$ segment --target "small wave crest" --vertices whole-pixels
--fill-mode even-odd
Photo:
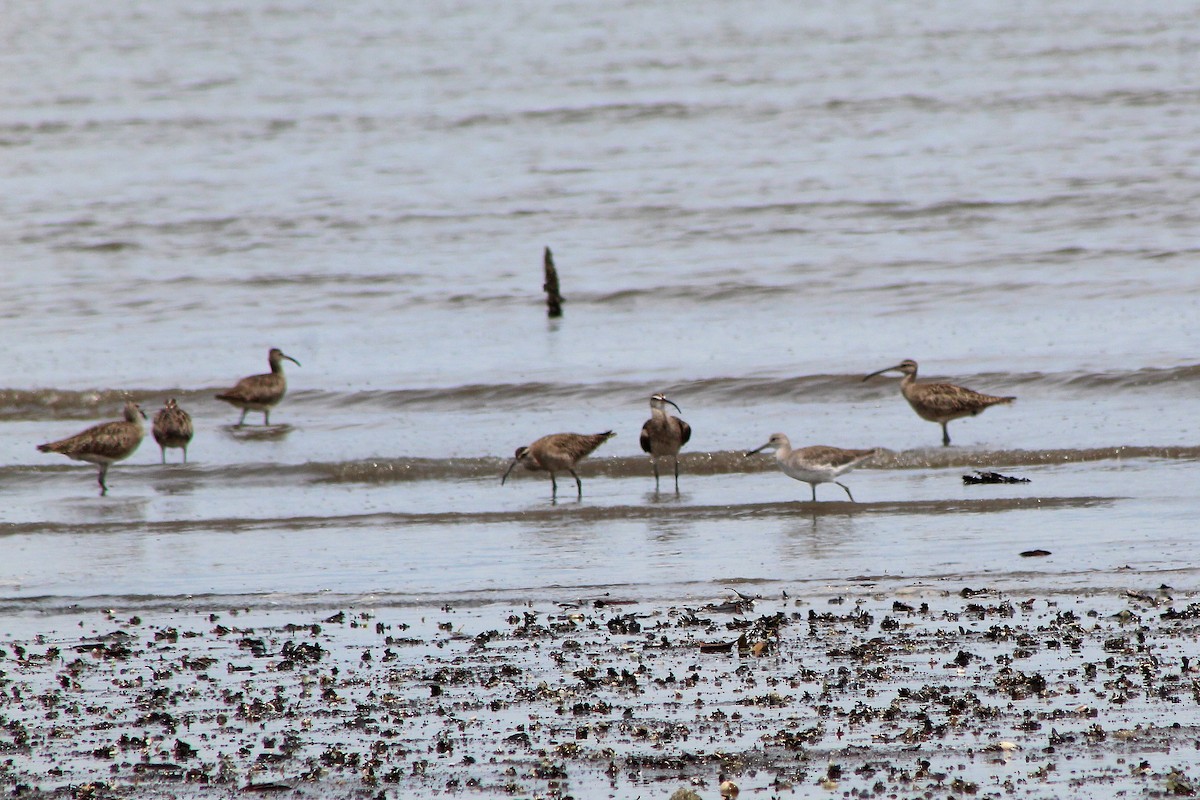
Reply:
[[[207,402],[219,387],[186,390],[178,388],[148,389],[104,389],[70,390],[49,388],[39,389],[0,389],[0,421],[59,419],[97,420],[120,417],[123,405],[128,399],[138,402],[149,417],[168,398],[176,398],[183,407],[199,401]]]
[[[0,419],[42,419],[46,418],[89,419],[109,414],[120,417],[121,407],[127,399],[138,400],[147,393],[113,389],[83,390],[39,389],[0,389]]]
[[[1122,445],[1100,448],[1041,450],[980,450],[935,448],[903,451],[882,450],[859,468],[891,470],[1012,468],[1114,460],[1156,459],[1187,460],[1200,459],[1200,446],[1148,446]],[[492,457],[449,459],[377,459],[365,461],[313,464],[294,468],[308,471],[315,480],[334,483],[386,483],[429,480],[498,480],[511,461]],[[740,451],[685,453],[680,456],[681,471],[695,475],[737,474],[767,472],[778,469],[770,455],[749,457]],[[592,475],[619,479],[650,475],[648,456],[618,456],[589,459],[580,470]],[[526,474],[523,469],[513,474]]]
[[[614,123],[629,123],[643,120],[680,119],[699,113],[704,113],[702,109],[677,102],[665,101],[641,103],[607,103],[588,106],[559,107],[504,113],[475,114],[455,119],[439,119],[430,120],[436,125],[451,128],[464,128],[484,126],[508,127],[515,122],[532,122],[542,125],[585,125],[599,122]]]
[[[288,401],[328,409],[362,407],[386,410],[455,410],[482,406],[511,409],[542,407],[547,403],[585,399],[589,402],[624,402],[656,390],[687,397],[688,403],[742,403],[748,398],[806,403],[875,401],[896,394],[895,381],[883,380],[863,383],[863,373],[780,376],[711,377],[652,386],[640,381],[605,381],[593,383],[531,382],[472,384],[343,392],[307,390],[290,393]],[[952,382],[1019,395],[1027,390],[1077,397],[1091,393],[1185,390],[1191,392],[1200,381],[1200,363],[1166,368],[1150,367],[1101,373],[1079,372],[991,372],[951,377]],[[0,420],[39,419],[94,419],[118,414],[126,398],[142,403],[148,413],[169,397],[176,397],[182,405],[209,400],[216,386],[195,388],[68,389],[0,389]],[[926,380],[942,380],[941,376],[931,376]]]
[[[1133,389],[1167,386],[1184,383],[1191,384],[1200,383],[1200,363],[1169,368],[1144,368],[1128,371],[1082,374],[1070,376],[1065,376],[1064,385],[1076,388],[1092,390]]]
[[[489,456],[441,459],[420,457],[284,464],[266,462],[211,466],[191,465],[185,474],[189,485],[260,485],[288,484],[383,485],[421,482],[484,481],[498,483],[511,463],[511,459]],[[1200,446],[1156,446],[1122,445],[1096,448],[1041,450],[1007,450],[936,448],[896,451],[882,449],[858,468],[864,470],[937,470],[985,471],[1107,461],[1162,460],[1200,460]],[[680,456],[680,473],[695,476],[775,472],[778,468],[770,453],[747,457],[743,451],[688,452]],[[578,468],[585,480],[590,477],[649,479],[653,472],[647,456],[591,457]],[[78,467],[57,463],[33,467],[20,465],[0,466],[0,481],[9,486],[41,480]],[[518,467],[510,479],[546,480],[546,473],[533,473]]]

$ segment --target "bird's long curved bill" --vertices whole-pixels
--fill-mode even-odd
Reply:
[[[672,401],[668,399],[664,398],[664,402],[665,402],[675,408],[677,412],[682,413],[678,405]]]
[[[865,376],[862,380],[865,381],[871,378],[888,372],[895,371],[899,369],[899,365],[895,365],[887,368],[876,371]]]
[[[753,450],[747,451],[744,455],[744,457],[748,457],[757,453],[770,446],[770,441]]]
[[[514,460],[509,466],[502,478],[501,483],[503,485],[509,475],[519,462],[519,460]]]
[[[282,358],[286,359],[290,361],[298,366],[303,366],[298,361],[290,356],[286,355],[282,355]]]

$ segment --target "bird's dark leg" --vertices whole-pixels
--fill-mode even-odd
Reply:
[[[187,447],[185,444],[183,448],[182,447],[183,453],[183,463],[187,464]]]
[[[659,481],[660,479],[657,458],[652,456],[652,463],[655,479],[655,490],[657,494],[659,490]]]
[[[950,446],[950,439],[947,427],[947,423],[941,423],[943,432],[943,446]]]
[[[557,485],[555,475],[551,470],[550,475],[552,483],[552,500],[556,499],[557,489]]]
[[[675,492],[679,495],[679,469],[678,456],[674,456],[674,461]]]
[[[242,409],[242,413],[238,423],[234,426],[239,428],[244,425],[245,419],[247,413],[247,409]]]
[[[845,490],[851,502],[856,502],[853,497],[848,487],[840,482],[834,481],[834,482]]]
[[[165,446],[160,446],[161,456],[161,463],[165,465],[166,461],[165,460]]]
[[[105,496],[107,492],[107,488],[105,479],[108,466],[106,463],[99,466],[98,482],[101,488],[100,496]]]
[[[569,471],[574,478],[577,484],[578,498],[582,500],[582,485],[579,476],[575,473],[573,469],[569,469]]]
[[[809,485],[812,493],[812,502],[816,502],[815,487],[816,485],[817,484],[813,483]]]
[[[269,409],[264,409],[263,414],[264,412],[264,426],[269,426]]]

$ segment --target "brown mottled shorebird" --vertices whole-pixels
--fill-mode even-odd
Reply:
[[[175,398],[169,398],[165,403],[163,408],[157,412],[153,420],[152,431],[153,437],[160,446],[163,464],[165,464],[165,448],[181,448],[183,452],[183,463],[187,463],[187,449],[194,432],[192,419],[188,413],[178,406]]]
[[[244,424],[247,411],[261,411],[264,415],[264,426],[269,425],[269,410],[280,402],[287,390],[287,383],[281,363],[285,358],[300,367],[300,363],[277,348],[272,348],[269,352],[270,373],[250,376],[243,378],[232,388],[215,397],[242,409],[242,415],[236,427],[240,427]]]
[[[904,376],[900,384],[901,392],[912,408],[921,418],[941,425],[943,434],[942,446],[949,446],[950,440],[947,428],[948,422],[964,417],[977,415],[992,405],[1013,403],[1015,396],[1002,397],[983,394],[967,388],[947,383],[916,383],[918,367],[917,362],[907,359],[897,365],[874,372],[864,377],[863,381],[886,372],[901,372]]]
[[[552,483],[552,499],[556,499],[557,487],[555,471],[568,471],[576,480],[578,492],[578,498],[582,499],[582,487],[580,479],[574,470],[575,465],[615,434],[611,430],[602,433],[589,435],[573,433],[558,433],[541,437],[528,446],[517,448],[514,460],[502,478],[502,486],[517,463],[524,465],[530,471],[549,471]]]
[[[669,405],[680,411],[679,407],[661,392],[650,397],[651,417],[643,426],[640,436],[640,445],[644,452],[650,454],[654,472],[656,493],[659,489],[659,472],[658,461],[659,457],[671,456],[674,460],[675,492],[679,493],[678,479],[679,475],[678,454],[683,444],[687,443],[691,436],[691,428],[688,423],[677,417],[668,414],[665,407]]]
[[[108,422],[96,425],[68,438],[38,446],[38,451],[60,453],[72,459],[99,465],[98,482],[101,488],[100,496],[107,494],[106,474],[110,464],[127,458],[136,451],[144,436],[143,420],[146,416],[135,402],[127,401],[124,406],[124,420]]]
[[[810,484],[812,492],[812,501],[816,501],[815,488],[818,483],[832,482],[844,489],[851,502],[855,502],[849,488],[835,479],[856,467],[877,453],[878,449],[845,449],[821,445],[809,446],[796,450],[792,449],[789,438],[784,433],[773,433],[767,443],[744,454],[748,457],[768,447],[775,448],[775,457],[782,471],[790,477]]]

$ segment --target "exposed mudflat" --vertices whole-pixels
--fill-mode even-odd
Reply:
[[[75,607],[8,614],[0,661],[0,792],[29,797],[414,796],[667,797],[686,787],[702,798],[719,798],[722,779],[750,797],[1042,797],[1191,795],[1199,779],[1200,601],[1164,586],[1090,593],[979,586],[882,584],[860,579],[821,596],[788,597],[786,585],[763,584],[672,602],[627,599],[604,592],[576,599],[552,596],[494,602],[460,597],[438,605],[266,603],[260,598],[243,608],[143,604],[130,610]]]

